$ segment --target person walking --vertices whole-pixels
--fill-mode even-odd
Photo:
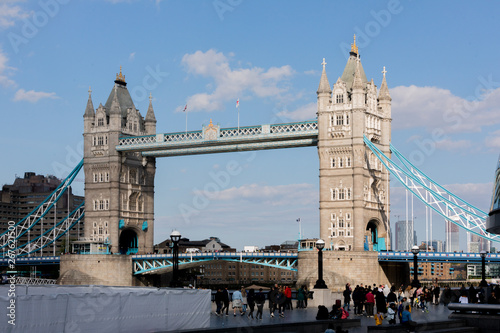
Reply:
[[[409,329],[409,332],[415,332],[415,329],[417,325],[417,323],[412,320],[411,314],[409,311],[410,306],[408,305],[407,305],[404,310],[402,314],[402,317],[401,324]]]
[[[249,319],[251,316],[252,320],[254,318],[253,314],[255,306],[255,293],[254,289],[249,289],[247,296],[247,300],[249,309],[250,311],[248,315],[247,316]]]
[[[263,308],[265,301],[265,296],[262,289],[261,287],[255,297],[255,302],[257,306],[257,310],[256,319],[258,319],[262,320]]]
[[[288,286],[286,286],[284,290],[285,298],[286,296],[286,301],[285,308],[288,309],[293,310],[292,299],[292,291],[290,287]]]
[[[433,290],[434,303],[435,305],[439,305],[440,292],[440,288],[439,285],[436,284]]]
[[[226,315],[227,317],[228,315],[229,304],[230,302],[229,297],[229,293],[227,289],[227,287],[225,287],[223,291],[223,306],[221,310],[221,314],[222,316],[225,309]]]
[[[365,308],[366,308],[367,317],[373,317],[373,313],[375,301],[375,298],[370,288],[368,291],[366,294]]]
[[[297,292],[297,308],[304,308],[304,301],[305,297],[304,288],[301,286]]]
[[[344,307],[343,305],[344,310],[349,311],[350,311],[350,307],[351,295],[352,291],[349,283],[347,283],[343,292],[344,302]]]
[[[247,293],[244,287],[242,285],[241,289],[242,299],[242,309],[243,313],[245,313],[247,309]]]
[[[274,318],[274,313],[276,309],[277,305],[276,300],[277,295],[279,291],[278,290],[278,286],[277,284],[273,287],[271,287],[271,289],[268,295],[269,306],[270,316],[272,318]]]
[[[276,301],[275,301],[278,306],[279,314],[280,317],[284,318],[285,310],[287,305],[287,301],[285,293],[285,288],[286,287],[283,286],[279,287],[278,292],[276,296]]]
[[[222,315],[221,311],[223,304],[224,299],[224,295],[221,288],[219,287],[215,295],[216,310],[216,314],[217,316]]]
[[[236,316],[236,310],[240,310],[239,311],[242,316],[244,314],[242,310],[242,295],[241,291],[237,290],[233,293],[232,297],[233,315]]]

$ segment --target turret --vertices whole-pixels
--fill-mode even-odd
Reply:
[[[318,112],[324,110],[326,106],[330,103],[331,94],[331,90],[326,73],[325,65],[326,66],[325,58],[323,58],[323,63],[322,61],[323,68],[321,77],[317,93],[318,105]]]
[[[122,117],[120,105],[118,99],[117,87],[115,83],[114,91],[114,95],[111,104],[109,113],[110,119],[110,128],[114,130],[121,130],[122,124]]]
[[[356,68],[353,81],[352,92],[352,100],[353,108],[361,108],[365,106],[365,99],[364,82],[363,82],[360,70],[360,64],[359,55],[358,55]]]
[[[382,136],[381,140],[384,145],[389,146],[391,139],[391,118],[392,120],[391,103],[392,99],[391,99],[389,91],[386,80],[386,74],[387,72],[384,65],[382,73],[383,73],[383,78],[378,97],[378,107],[382,115]],[[385,152],[390,154],[390,151]]]
[[[86,133],[90,132],[90,130],[94,122],[95,118],[95,114],[92,100],[91,95],[92,91],[89,86],[89,95],[84,115],[84,133]]]
[[[145,121],[145,128],[146,134],[150,135],[152,134],[156,134],[156,120],[152,104],[152,97],[150,92],[149,103],[149,105],[146,116]]]

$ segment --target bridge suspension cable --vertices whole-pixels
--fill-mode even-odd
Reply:
[[[8,228],[4,233],[0,234],[0,249],[4,248],[13,241],[17,240],[36,225],[54,206],[59,199],[69,187],[83,166],[83,158],[80,162],[49,196],[25,217],[11,227]],[[11,235],[15,235],[15,238],[12,238]]]
[[[46,247],[50,245],[71,230],[84,216],[84,201],[78,207],[62,220],[39,236],[33,239],[29,242],[23,244],[16,247],[14,251],[17,251],[17,256],[23,256],[31,254],[40,251]]]
[[[447,220],[472,233],[491,241],[500,242],[500,235],[493,234],[486,232],[486,221],[487,213],[470,204],[444,188],[421,171],[412,164],[392,145],[390,147],[391,151],[397,159],[401,165],[392,160],[387,156],[372,142],[366,137],[363,138],[366,145],[399,182],[425,204]]]

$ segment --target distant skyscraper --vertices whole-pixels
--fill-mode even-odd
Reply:
[[[432,240],[430,243],[431,246],[434,252],[443,252],[444,248],[443,247],[443,242],[440,240]]]
[[[459,252],[459,227],[453,223],[449,221],[445,221],[445,229],[446,243],[445,241],[446,248],[446,252]]]
[[[477,235],[473,234],[471,234],[470,239],[468,251],[472,253],[478,253],[482,251],[490,252],[490,242],[483,238]]]
[[[410,251],[412,246],[416,244],[416,233],[411,231],[411,221],[407,221],[403,220],[404,221],[399,221],[395,223],[396,229],[395,233],[396,241],[396,251]],[[413,237],[411,236],[413,233]]]

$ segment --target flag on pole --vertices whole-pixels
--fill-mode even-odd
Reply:
[[[237,109],[239,106],[239,99],[238,97],[236,104]]]
[[[187,109],[187,104],[186,104],[183,110],[184,113]]]

